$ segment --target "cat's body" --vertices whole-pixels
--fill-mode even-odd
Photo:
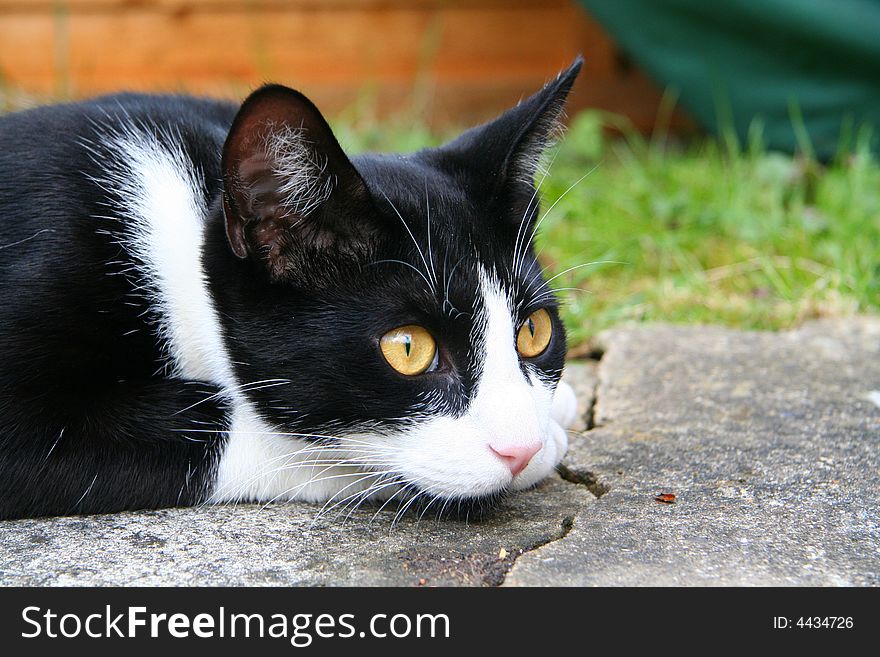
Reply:
[[[566,449],[564,424],[573,412],[570,389],[555,393],[564,360],[564,332],[530,247],[537,206],[534,167],[577,71],[578,65],[503,117],[441,148],[406,156],[367,155],[348,161],[315,107],[299,94],[280,87],[264,87],[242,105],[172,96],[123,95],[23,112],[0,120],[0,518],[115,511],[216,501],[305,499],[347,509],[369,497],[434,504],[437,509],[531,485],[550,473]],[[435,347],[421,371],[405,371],[421,344]],[[541,352],[528,357],[538,329],[549,335]],[[518,344],[524,326],[532,332]]]

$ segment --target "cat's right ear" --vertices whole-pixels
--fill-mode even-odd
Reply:
[[[266,85],[245,100],[233,123],[223,149],[222,164],[224,184],[223,206],[228,241],[233,252],[239,258],[254,258],[263,262],[273,279],[280,279],[315,256],[358,256],[368,252],[376,231],[366,218],[373,216],[371,196],[363,180],[338,143],[325,119],[311,101],[297,91],[278,85]]]

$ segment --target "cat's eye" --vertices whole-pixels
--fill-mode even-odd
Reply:
[[[424,373],[437,364],[438,356],[436,342],[429,332],[423,327],[416,325],[406,325],[392,330],[381,337],[380,348],[387,362],[396,370],[402,374],[412,376]]]
[[[530,358],[538,356],[544,352],[549,344],[552,334],[552,323],[549,313],[544,309],[540,309],[533,312],[522,324],[517,335],[517,349],[523,357]]]

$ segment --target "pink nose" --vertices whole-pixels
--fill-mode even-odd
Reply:
[[[514,477],[524,470],[534,456],[543,446],[539,443],[533,443],[528,445],[501,445],[489,444],[491,451],[496,454],[509,469]]]

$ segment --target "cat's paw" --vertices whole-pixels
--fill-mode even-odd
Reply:
[[[574,391],[570,385],[564,381],[560,381],[557,387],[552,401],[551,412],[551,416],[554,421],[564,429],[570,428],[573,425],[576,418],[578,404]]]

